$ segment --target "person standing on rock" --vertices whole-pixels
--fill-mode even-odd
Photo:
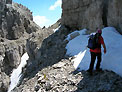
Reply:
[[[104,49],[104,55],[106,52],[106,48],[103,37],[101,36],[102,32],[101,28],[100,30],[99,28],[97,31],[98,36],[99,34],[98,39],[99,47],[98,47],[94,49],[90,49],[91,59],[90,65],[88,70],[86,71],[90,73],[91,76],[93,71],[94,65],[96,58],[97,57],[96,71],[102,71],[102,69],[100,67],[101,60],[102,56],[101,49],[101,43]]]

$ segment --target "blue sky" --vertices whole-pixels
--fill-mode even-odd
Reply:
[[[52,24],[56,22],[60,17],[61,19],[61,13],[62,11],[61,6],[62,0],[14,0],[12,1],[19,3],[20,5],[20,3],[25,6],[31,10],[32,13],[33,11],[33,18],[36,23],[41,27],[45,26],[47,27]]]

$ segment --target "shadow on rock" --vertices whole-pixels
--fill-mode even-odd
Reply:
[[[29,59],[27,67],[25,70],[25,77],[29,78],[33,78],[40,70],[49,66],[51,66],[56,63],[60,61],[61,59],[65,58],[66,49],[65,48],[67,42],[63,40],[67,37],[65,35],[69,34],[68,33],[68,29],[64,27],[60,27],[59,30],[52,34],[51,34],[51,30],[47,29],[43,29],[44,33],[39,33],[33,34],[31,38],[27,41],[27,46],[29,57]],[[48,35],[49,33],[47,32],[50,32],[51,35],[48,37],[47,33]]]
[[[77,90],[74,92],[121,92],[122,90],[122,77],[121,77],[113,72],[111,71],[103,70],[105,71],[99,72],[94,71],[92,77],[91,74],[90,76],[88,72],[84,71],[82,71],[82,73],[83,79],[79,82],[77,86]]]

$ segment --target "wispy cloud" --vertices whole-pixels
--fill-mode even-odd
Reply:
[[[55,10],[55,8],[60,7],[61,7],[62,1],[63,0],[58,0],[53,4],[55,5],[51,5],[49,9],[50,10]]]
[[[40,26],[41,27],[45,26],[48,27],[49,26],[48,23],[50,20],[45,17],[47,16],[40,16],[38,15],[33,17],[34,22]]]

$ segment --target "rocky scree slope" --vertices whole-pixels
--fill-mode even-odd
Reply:
[[[90,76],[86,71],[76,72],[73,66],[73,62],[71,62],[71,61],[72,58],[67,59],[62,59],[57,63],[51,66],[46,67],[36,73],[36,75],[30,79],[28,78],[24,79],[23,83],[18,87],[17,87],[11,92],[121,92],[122,88],[122,78],[118,75],[117,75],[113,72],[105,70],[106,71],[100,72],[96,72],[96,70],[93,74],[93,76]]]

